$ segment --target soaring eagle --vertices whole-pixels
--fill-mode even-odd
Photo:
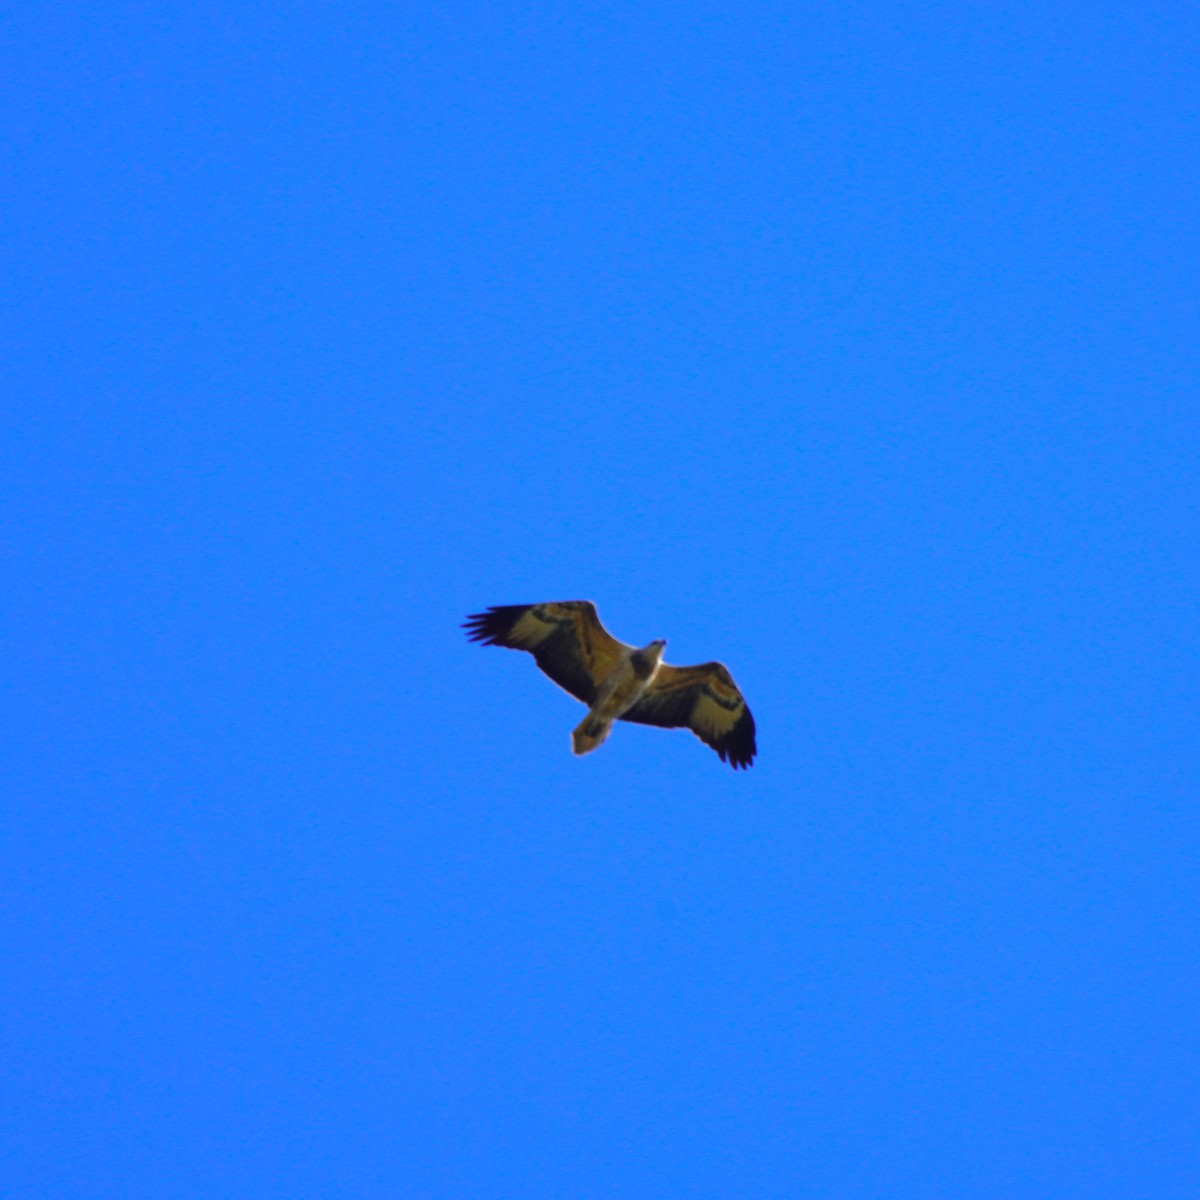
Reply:
[[[594,605],[586,600],[497,607],[470,616],[463,626],[472,641],[532,652],[540,669],[559,686],[589,706],[589,713],[573,732],[573,751],[581,756],[601,745],[617,719],[668,728],[687,727],[736,769],[749,767],[756,753],[755,723],[743,697],[726,668],[718,662],[676,668],[661,661],[666,642],[658,639],[639,649],[614,639],[601,625]]]

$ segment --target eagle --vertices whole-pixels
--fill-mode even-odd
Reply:
[[[471,641],[531,652],[539,668],[554,682],[590,708],[587,715],[571,734],[574,754],[587,754],[605,741],[616,719],[668,728],[688,728],[735,769],[750,767],[756,753],[755,723],[744,698],[727,669],[717,661],[679,668],[661,661],[666,642],[658,638],[639,649],[618,640],[606,631],[590,601],[566,601],[524,605],[496,606],[469,616],[462,627]]]

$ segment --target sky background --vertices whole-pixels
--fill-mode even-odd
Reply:
[[[1198,14],[1181,3],[197,4],[15,4],[1,27],[0,748],[4,798],[0,864],[0,1194],[13,1200],[254,1197],[383,1198],[744,1197],[1193,1200],[1200,1192],[1200,740],[1198,732],[1200,257]],[[624,641],[667,638],[669,662],[724,661],[758,720],[759,761],[736,774],[687,733],[622,725],[595,755],[573,759],[568,734],[584,711],[517,653],[469,645],[458,624],[487,605],[587,597]]]

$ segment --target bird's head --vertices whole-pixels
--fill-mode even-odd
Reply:
[[[660,661],[667,642],[663,639],[657,639],[652,641],[643,648],[641,653],[650,659],[653,663]]]

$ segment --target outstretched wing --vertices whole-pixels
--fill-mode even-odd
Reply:
[[[680,668],[662,664],[644,695],[621,719],[632,722],[669,728],[687,727],[736,769],[749,767],[756,753],[755,722],[743,696],[725,667],[718,662]]]
[[[483,613],[471,615],[463,626],[472,641],[527,651],[533,654],[540,669],[554,682],[584,703],[591,704],[601,683],[619,662],[623,654],[633,649],[612,637],[601,625],[594,605],[586,600],[513,606],[492,606]]]

